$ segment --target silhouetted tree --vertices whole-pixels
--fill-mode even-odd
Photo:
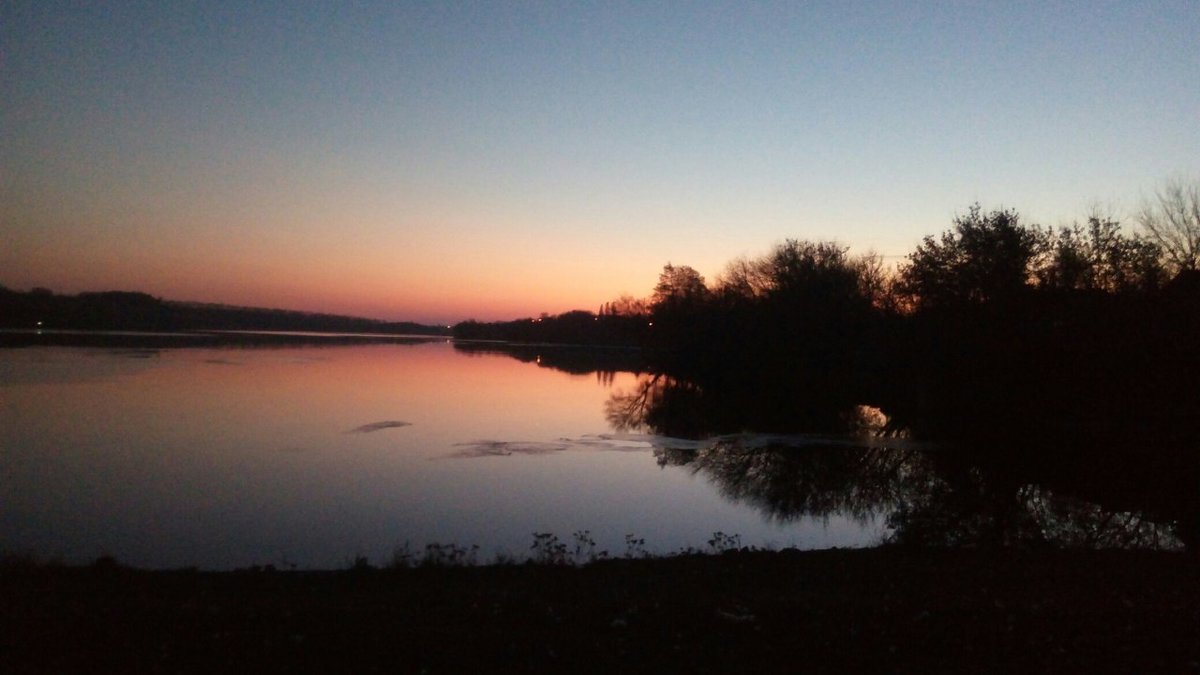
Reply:
[[[1135,219],[1146,232],[1161,248],[1172,275],[1182,271],[1200,269],[1200,181],[1188,184],[1181,179],[1174,179],[1166,182],[1164,186],[1156,192],[1154,200],[1145,201]]]
[[[885,291],[886,277],[880,257],[872,254],[857,257],[848,255],[848,248],[833,242],[815,242],[804,240],[788,239],[760,259],[739,258],[729,264],[718,279],[713,292],[726,303],[769,299],[786,303],[801,303],[807,305],[828,305],[832,303],[871,303]]]
[[[628,294],[623,294],[607,304],[605,314],[611,316],[618,316],[639,317],[649,314],[649,310],[646,301],[635,298]]]
[[[656,315],[677,314],[684,311],[693,310],[706,299],[707,291],[703,277],[694,269],[689,266],[675,266],[669,263],[664,267],[651,299],[651,311]]]
[[[955,218],[954,227],[937,238],[926,236],[913,253],[908,256],[909,263],[901,268],[898,288],[920,309],[978,304],[1013,297],[1030,285],[1037,257],[1047,249],[1047,237],[1039,228],[1023,226],[1015,210],[995,210],[985,214],[979,205],[975,203],[966,214]]]
[[[752,301],[764,297],[773,286],[765,259],[752,259],[741,257],[730,262],[716,280],[713,291],[724,304]]]
[[[1122,233],[1120,224],[1111,218],[1091,216],[1085,226],[1078,224],[1061,229],[1051,237],[1046,263],[1036,272],[1042,286],[1059,289],[1114,292],[1146,291],[1160,287],[1166,277],[1161,261],[1161,249],[1154,242],[1139,236],[1128,236]]]
[[[785,302],[798,302],[807,305],[819,305],[847,301],[853,302],[862,298],[857,271],[846,255],[848,249],[831,242],[812,242],[789,239],[773,251],[766,260],[767,275],[770,285],[768,294]]]

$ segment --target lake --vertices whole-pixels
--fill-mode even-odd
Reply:
[[[643,387],[649,376],[624,370],[548,367],[532,347],[514,355],[458,348],[445,340],[409,343],[147,348],[40,346],[0,349],[0,550],[78,563],[106,555],[137,567],[226,569],[268,564],[281,568],[339,568],[361,557],[385,565],[405,545],[417,553],[430,543],[478,546],[478,560],[528,555],[536,533],[551,533],[571,547],[581,530],[611,555],[672,552],[689,547],[710,550],[714,533],[721,532],[745,546],[820,548],[874,545],[886,535],[888,506],[781,511],[718,479],[720,474],[695,458],[713,443],[671,439],[613,421],[612,402]]]

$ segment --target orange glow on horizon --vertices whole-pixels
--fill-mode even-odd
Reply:
[[[186,252],[171,251],[158,256],[148,249],[118,254],[103,249],[90,252],[84,265],[62,249],[43,247],[19,258],[0,283],[19,291],[38,286],[63,294],[109,290],[142,291],[163,299],[317,312],[432,324],[452,324],[462,320],[501,321],[581,309],[592,311],[623,294],[647,296],[657,274],[657,267],[635,270],[633,265],[588,268],[583,264],[572,265],[567,259],[522,267],[523,260],[497,261],[491,268],[473,269],[462,263],[441,268],[434,264],[405,266],[401,261],[366,260],[354,265],[345,258],[323,258],[310,254],[294,260],[239,258],[204,255],[189,257]]]

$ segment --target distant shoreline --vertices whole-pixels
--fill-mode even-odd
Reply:
[[[640,346],[566,343],[456,338],[450,335],[434,335],[376,332],[257,330],[228,330],[214,329],[167,331],[0,328],[0,347],[55,346],[156,347],[160,348],[253,345],[287,345],[410,344],[433,342],[452,342],[458,350],[468,353],[499,353],[520,358],[526,354],[597,353],[620,355],[638,354],[644,350]]]
[[[374,333],[303,331],[230,330],[138,331],[0,329],[0,348],[33,347],[40,346],[134,348],[166,348],[264,346],[328,346],[358,344],[409,344],[450,341],[450,336]]]
[[[57,294],[47,289],[35,289],[25,292],[15,291],[0,286],[0,328],[17,329],[122,331],[129,332],[259,331],[362,333],[371,334],[449,336],[450,325],[429,325],[403,321],[388,321],[349,316],[271,308],[247,307],[167,300],[136,291],[114,291],[86,292],[73,295]]]

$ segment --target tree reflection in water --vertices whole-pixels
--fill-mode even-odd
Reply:
[[[756,402],[734,401],[686,381],[659,375],[642,377],[634,390],[613,392],[604,409],[609,422],[617,431],[643,431],[672,437],[709,439],[698,450],[693,443],[655,450],[658,464],[685,467],[711,481],[729,499],[754,506],[770,519],[781,521],[838,514],[863,520],[886,516],[893,543],[933,546],[1054,546],[1071,547],[1196,548],[1200,522],[1200,471],[1195,452],[1157,450],[1152,454],[1132,452],[1126,447],[1048,447],[1032,441],[1021,448],[990,446],[987,442],[946,444],[915,442],[874,409],[861,407],[842,411],[836,422],[849,433],[837,436],[771,435],[727,432],[756,427],[738,421]]]
[[[685,466],[716,484],[723,495],[734,501],[750,504],[775,521],[789,521],[808,516],[823,517],[840,514],[863,521],[891,512],[910,499],[929,471],[923,466],[924,456],[916,450],[832,443],[818,438],[807,444],[800,438],[787,444],[776,441],[760,447],[739,437],[717,439],[709,446],[692,451],[656,450],[658,464]]]

